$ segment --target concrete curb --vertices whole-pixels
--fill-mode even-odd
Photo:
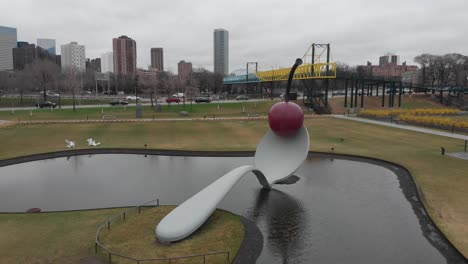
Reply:
[[[263,236],[260,230],[256,224],[252,221],[242,216],[241,215],[241,219],[244,226],[244,239],[239,250],[232,263],[235,264],[246,264],[255,263],[260,255],[263,249]]]

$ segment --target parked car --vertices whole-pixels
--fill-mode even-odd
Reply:
[[[42,108],[46,107],[50,107],[54,108],[56,107],[56,103],[55,103],[48,101],[43,101],[45,102],[38,103],[37,102],[36,107]]]
[[[236,100],[240,101],[241,100],[248,100],[251,98],[248,96],[244,95],[240,95],[236,97]]]
[[[332,91],[332,96],[336,96],[345,95],[345,90],[336,90]]]
[[[168,98],[166,99],[166,103],[170,104],[171,103],[180,103],[180,99],[179,98],[171,97],[173,98]]]
[[[195,103],[199,103],[206,102],[204,103],[209,103],[213,100],[209,97],[203,96],[202,97],[198,97],[194,99]]]
[[[408,88],[404,88],[403,91],[404,95],[405,93],[408,94],[412,94],[413,93],[413,89]]]
[[[124,100],[114,100],[109,103],[109,104],[113,106],[118,105],[128,105],[128,102]]]
[[[129,95],[131,96],[127,96],[126,99],[126,100],[130,100],[128,101],[133,100],[138,100],[141,98],[133,95]]]

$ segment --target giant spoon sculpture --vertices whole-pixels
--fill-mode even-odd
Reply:
[[[241,166],[229,172],[178,206],[159,222],[156,228],[156,236],[161,243],[169,243],[181,240],[187,237],[198,229],[209,217],[215,211],[218,204],[239,180],[250,171],[254,173],[263,187],[270,189],[272,185],[291,176],[303,162],[307,156],[309,148],[309,137],[307,129],[303,126],[304,114],[301,108],[296,104],[289,101],[289,94],[292,78],[297,67],[302,64],[302,59],[297,59],[290,72],[284,102],[277,103],[269,110],[269,122],[270,128],[257,147],[254,159],[254,166],[250,165]]]

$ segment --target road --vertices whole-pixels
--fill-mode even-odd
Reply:
[[[223,104],[228,103],[249,102],[254,102],[267,101],[271,99],[251,99],[246,101],[228,100],[212,101],[211,104],[216,104],[218,103]],[[0,108],[0,111],[25,110],[32,110],[37,109],[37,107],[31,106],[29,107],[6,107]],[[114,107],[108,104],[99,104],[97,105],[76,105],[76,108],[101,108]],[[62,106],[61,109],[71,109],[74,107],[71,105],[65,105],[67,106]],[[129,101],[129,105],[127,106],[135,106],[134,100],[133,102]],[[147,102],[143,103],[142,104],[142,105],[147,106],[151,105],[151,103]],[[158,102],[162,105],[169,105],[165,102]],[[190,102],[186,102],[186,104],[190,104]]]

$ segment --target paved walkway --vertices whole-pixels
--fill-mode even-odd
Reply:
[[[5,120],[0,120],[0,127],[4,125],[7,125],[13,122]]]
[[[468,141],[468,135],[457,134],[430,129],[418,127],[403,125],[373,120],[369,119],[339,115],[331,115],[335,118],[345,119],[350,120],[361,122],[390,127],[408,130],[423,133],[435,135]]]

